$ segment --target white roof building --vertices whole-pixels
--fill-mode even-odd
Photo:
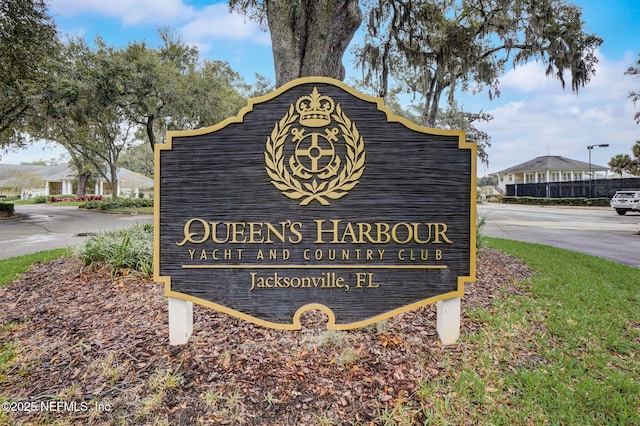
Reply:
[[[25,194],[29,197],[43,195],[51,196],[58,195],[74,195],[77,188],[77,172],[68,165],[22,165],[0,164],[0,197]],[[153,179],[127,169],[119,168],[117,172],[118,180],[117,196],[130,196],[139,197],[141,193],[145,196],[152,196],[154,184]],[[109,184],[103,177],[95,177],[90,180],[91,185],[87,185],[87,194],[100,195],[114,195]]]
[[[608,167],[598,165],[571,159],[560,156],[541,156],[498,172],[499,177],[498,186],[504,191],[506,191],[506,185],[513,184],[583,181],[599,178],[598,174],[604,172],[604,176],[600,176],[605,178],[608,172]]]

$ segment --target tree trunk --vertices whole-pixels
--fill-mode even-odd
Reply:
[[[144,123],[147,136],[150,144],[151,150],[153,153],[155,150],[155,146],[156,142],[155,138],[154,127],[155,117],[152,116]]]
[[[78,176],[77,182],[76,195],[78,197],[84,197],[86,194],[86,185],[90,177],[90,174],[86,174],[80,173]]]
[[[345,70],[342,59],[351,40],[362,22],[362,13],[358,5],[358,0],[268,0],[266,4],[267,18],[271,36],[277,87],[297,78],[307,76],[324,76],[344,80]]]
[[[111,196],[113,198],[117,198],[119,194],[118,193],[118,185],[117,166],[113,163],[109,165],[110,176]]]

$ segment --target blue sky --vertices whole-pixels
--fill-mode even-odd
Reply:
[[[640,90],[640,79],[624,75],[624,71],[637,59],[640,52],[640,0],[572,0],[582,8],[587,31],[595,33],[605,40],[598,54],[599,60],[596,76],[576,97],[569,88],[563,91],[559,82],[545,77],[543,64],[530,63],[508,71],[501,78],[501,97],[490,102],[486,93],[462,94],[458,99],[466,110],[487,112],[494,116],[494,120],[480,127],[492,136],[492,147],[488,149],[490,166],[479,165],[479,175],[496,172],[541,155],[559,155],[588,162],[587,145],[608,143],[611,147],[593,149],[592,163],[605,165],[614,154],[630,154],[630,148],[640,137],[640,127],[632,119],[640,105],[635,106],[627,99],[628,92]],[[198,47],[202,57],[226,61],[250,83],[257,72],[272,79],[274,74],[269,35],[242,16],[228,14],[226,2],[195,0],[50,0],[50,10],[61,33],[91,40],[98,34],[111,45],[126,45],[127,41],[144,39],[151,44],[157,42],[156,31],[157,26],[170,26],[188,43]],[[1,163],[13,163],[58,157],[64,150],[38,145],[29,149],[3,155]],[[346,58],[347,78],[359,78],[360,74]]]

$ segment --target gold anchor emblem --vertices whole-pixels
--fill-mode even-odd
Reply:
[[[272,184],[286,196],[292,199],[302,199],[299,205],[306,205],[315,200],[324,205],[329,205],[328,199],[335,200],[341,198],[357,185],[364,171],[365,157],[364,142],[358,131],[356,126],[330,97],[321,95],[315,86],[310,95],[299,97],[295,106],[291,104],[288,111],[274,127],[266,142],[265,157],[266,169]],[[292,127],[297,119],[303,127]],[[333,119],[339,127],[329,128]],[[294,145],[293,151],[285,149],[288,145]],[[344,162],[341,158],[339,150],[344,153]],[[324,127],[324,132],[314,130]],[[283,158],[288,154],[288,162]],[[342,149],[337,149],[340,144]]]

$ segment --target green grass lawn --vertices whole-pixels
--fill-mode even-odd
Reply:
[[[472,318],[484,324],[477,333],[462,336],[462,354],[453,352],[444,356],[443,361],[449,368],[446,376],[423,385],[420,391],[425,402],[423,409],[431,424],[558,425],[640,425],[640,270],[603,259],[551,247],[505,240],[486,238],[487,245],[522,259],[536,273],[527,284],[527,296],[501,296],[490,310],[479,309],[469,313]]]
[[[484,238],[487,245],[522,259],[534,273],[533,278],[519,285],[525,290],[519,295],[501,294],[490,309],[478,308],[467,312],[472,320],[483,325],[463,334],[458,345],[444,348],[439,360],[445,367],[444,372],[431,380],[425,381],[411,397],[379,413],[379,424],[397,425],[410,424],[403,420],[419,411],[430,425],[480,424],[485,425],[640,425],[640,269],[569,251],[546,246],[489,238]],[[54,251],[0,261],[0,286],[25,270],[30,263],[68,255],[63,251]],[[0,385],[2,381],[3,366],[13,355],[13,342],[0,342]]]
[[[45,262],[63,257],[70,256],[71,254],[71,249],[63,248],[44,251],[32,254],[8,258],[6,259],[0,259],[0,287],[3,286],[17,278],[18,276],[27,271],[30,266],[38,262]]]
[[[154,214],[154,207],[122,207],[121,208],[117,208],[106,211],[109,213],[126,214],[133,214],[131,215],[140,214]]]

